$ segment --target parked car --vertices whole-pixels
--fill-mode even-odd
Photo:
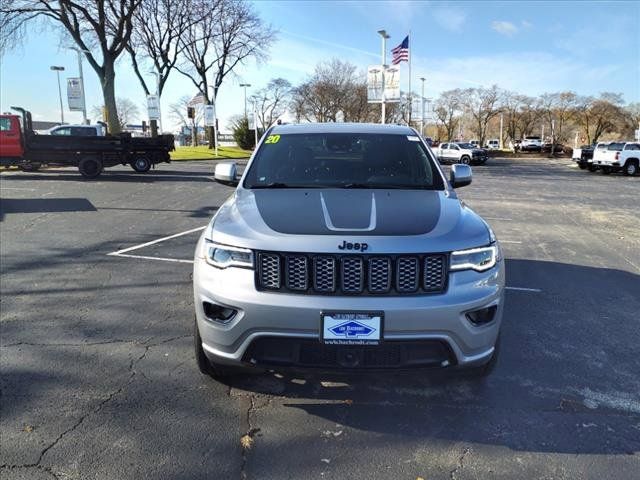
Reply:
[[[525,136],[522,140],[520,146],[520,151],[535,151],[540,152],[542,149],[542,140],[540,136]]]
[[[476,148],[471,144],[462,142],[458,143],[451,142],[453,143],[445,143],[434,149],[434,153],[440,162],[445,163],[481,164],[485,164],[488,158],[487,150]]]
[[[220,183],[238,186],[210,222],[196,245],[193,275],[195,307],[194,351],[200,371],[218,378],[234,372],[233,368],[272,369],[291,367],[322,370],[387,369],[426,367],[471,369],[481,375],[487,374],[495,362],[504,301],[504,259],[494,233],[482,218],[462,203],[453,190],[471,183],[471,166],[453,165],[449,182],[430,150],[413,129],[402,125],[310,123],[276,126],[267,131],[239,180],[235,162],[217,163],[213,177]]]
[[[487,141],[486,149],[487,148],[491,150],[499,150],[500,148],[500,141],[497,139],[491,139]]]
[[[467,143],[469,143],[475,147],[473,148],[481,148],[481,146],[479,140],[477,140],[473,139],[475,140],[471,140]]]
[[[77,136],[105,136],[106,134],[105,128],[99,124],[94,125],[60,125],[52,128],[45,132],[50,135]]]
[[[578,167],[581,169],[586,169],[593,157],[595,145],[583,145],[579,148],[573,149],[572,154],[572,160],[577,163]]]
[[[564,153],[565,149],[565,145],[558,143],[556,143],[554,147],[554,153]],[[551,142],[547,142],[543,144],[541,151],[546,153],[550,153],[551,151],[552,146]]]
[[[610,142],[606,149],[594,155],[594,164],[606,174],[622,170],[626,175],[635,176],[638,172],[640,157],[640,143],[636,142]]]

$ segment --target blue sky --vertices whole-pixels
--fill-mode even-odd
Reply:
[[[411,29],[412,73],[414,90],[418,90],[419,76],[427,77],[425,96],[435,97],[444,90],[494,84],[529,95],[570,89],[582,95],[596,95],[604,91],[621,92],[627,102],[640,101],[640,2],[446,2],[396,1],[392,2],[276,1],[255,1],[255,7],[265,21],[272,24],[279,32],[269,57],[250,62],[226,80],[220,91],[218,111],[222,121],[243,111],[242,89],[237,84],[247,82],[257,89],[275,77],[285,77],[295,85],[311,74],[317,62],[335,57],[352,62],[364,71],[367,65],[380,62],[380,39],[376,31],[384,27],[391,36],[387,46],[390,51]],[[12,105],[22,105],[32,110],[35,119],[58,120],[59,112],[56,79],[48,67],[53,64],[66,66],[65,77],[77,75],[76,53],[63,48],[59,32],[34,28],[20,51],[6,53],[0,65],[0,110],[5,111]],[[144,110],[143,93],[126,57],[122,57],[117,68],[116,95],[134,100]],[[164,126],[173,126],[168,115],[168,105],[183,95],[195,94],[190,81],[175,71],[170,78],[162,99]],[[84,66],[88,106],[101,104],[101,93],[96,75],[85,61]],[[80,122],[80,112],[65,112],[65,121]],[[407,89],[407,71],[404,63],[402,88]]]

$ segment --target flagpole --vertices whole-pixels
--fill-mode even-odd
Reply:
[[[408,86],[409,90],[409,126],[411,126],[412,107],[412,103],[411,80],[411,59],[412,55],[411,50],[412,52],[411,30],[409,30],[409,34],[408,36],[409,40],[408,43],[409,63],[408,67],[409,75],[409,82]]]

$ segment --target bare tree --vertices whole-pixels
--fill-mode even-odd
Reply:
[[[541,111],[545,120],[548,123],[551,140],[551,147],[550,154],[553,155],[555,151],[555,147],[557,143],[566,140],[566,128],[567,124],[575,114],[575,110],[577,102],[577,95],[573,92],[567,91],[558,93],[546,93],[540,96]]]
[[[201,123],[204,110],[200,104],[195,105],[195,106],[191,103],[192,97],[187,95],[180,97],[176,102],[169,104],[169,113],[171,120],[184,126],[191,126],[191,119],[187,117],[187,107],[194,106],[194,112],[195,116],[193,122],[197,125]]]
[[[473,125],[472,129],[480,142],[483,146],[486,138],[487,127],[491,119],[497,116],[501,111],[501,105],[502,91],[495,85],[489,88],[480,87],[467,89],[462,92],[462,105],[467,114],[471,117]]]
[[[191,15],[198,20],[191,22],[181,36],[180,41],[184,61],[175,67],[178,71],[189,78],[203,96],[206,104],[212,104],[225,78],[238,66],[253,58],[260,61],[266,58],[268,49],[275,38],[275,33],[272,28],[264,23],[257,14],[252,6],[244,0],[191,0]],[[213,88],[213,95],[209,91],[210,84]],[[213,135],[213,129],[210,128],[210,139]],[[214,81],[209,81],[210,73]],[[208,145],[213,148],[212,141]]]
[[[184,45],[180,40],[183,34],[193,21],[197,21],[196,16],[190,14],[190,0],[144,0],[136,11],[134,16],[132,40],[126,47],[130,55],[134,71],[147,95],[156,90],[155,86],[150,88],[141,71],[141,61],[150,61],[153,65],[153,70],[158,75],[157,82],[158,95],[161,96],[170,73],[175,66],[182,51]]]
[[[261,127],[265,130],[271,126],[276,120],[286,112],[292,89],[291,83],[287,80],[283,78],[276,78],[269,81],[268,85],[250,97],[251,101],[255,103],[258,117]]]
[[[595,143],[605,133],[610,132],[619,127],[624,120],[624,113],[622,109],[623,101],[621,94],[605,93],[601,93],[600,98],[586,97],[577,97],[574,118],[582,129],[588,144]]]
[[[115,93],[115,63],[128,45],[132,34],[133,17],[142,0],[2,0],[0,6],[1,46],[10,47],[24,38],[27,26],[40,19],[61,28],[84,53],[89,63],[100,79],[107,116],[109,131],[114,134],[120,132]]]
[[[120,130],[124,130],[127,125],[138,119],[140,115],[140,111],[138,107],[134,102],[127,98],[118,97],[116,100],[117,112],[118,117],[117,118]],[[91,110],[92,116],[96,118],[103,118],[104,105],[100,106],[93,106]]]
[[[458,89],[454,89],[442,93],[436,101],[433,110],[436,120],[445,132],[445,141],[450,141],[454,138],[454,134],[459,124],[461,112],[462,102],[461,98],[462,94],[462,90]],[[440,134],[440,129],[438,131]]]
[[[362,103],[366,95],[366,85],[363,79],[356,74],[356,66],[348,62],[344,62],[338,59],[332,59],[331,61],[319,63],[316,67],[313,75],[293,91],[293,99],[294,109],[297,117],[304,118],[309,121],[326,122],[330,121],[335,122],[340,111],[346,121],[357,121],[368,116],[368,110],[364,110]]]

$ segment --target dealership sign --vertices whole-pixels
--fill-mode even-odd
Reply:
[[[73,77],[71,78],[67,78],[67,92],[69,111],[84,111],[84,100],[83,95],[82,78]]]
[[[160,120],[160,110],[159,99],[158,95],[152,94],[154,95],[147,95],[147,106],[148,116],[149,120]]]

